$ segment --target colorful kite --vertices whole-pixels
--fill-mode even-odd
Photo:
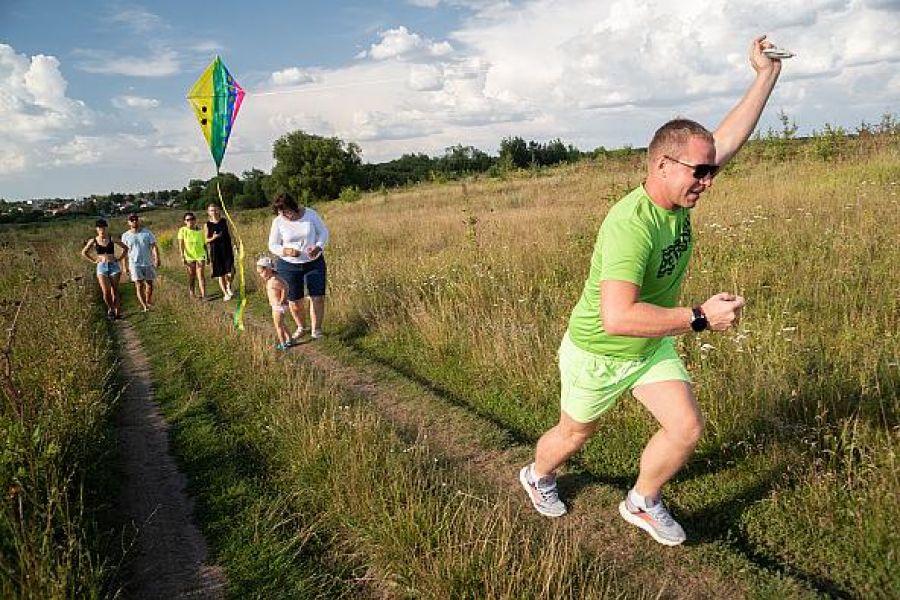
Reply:
[[[246,302],[244,268],[244,246],[236,225],[225,206],[218,180],[220,166],[238,113],[245,94],[217,55],[212,62],[189,90],[187,97],[193,108],[207,142],[216,165],[216,182],[220,203],[238,242],[239,287],[237,308],[234,314],[234,324],[237,329],[244,330],[243,313]]]

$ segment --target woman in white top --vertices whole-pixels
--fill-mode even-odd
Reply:
[[[317,213],[310,208],[300,207],[290,194],[285,193],[277,196],[273,203],[273,211],[277,215],[272,223],[268,245],[270,252],[278,257],[277,271],[288,287],[287,298],[291,314],[297,326],[292,338],[296,341],[310,331],[312,339],[319,339],[322,335],[327,277],[327,269],[323,252],[329,238],[328,229]],[[310,327],[306,328],[304,300],[307,294],[310,299]]]

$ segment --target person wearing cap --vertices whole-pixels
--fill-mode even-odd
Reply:
[[[268,245],[270,252],[278,257],[276,265],[280,275],[288,286],[287,297],[291,314],[297,326],[292,339],[297,340],[308,331],[305,325],[304,297],[308,294],[310,301],[310,330],[312,339],[321,338],[324,317],[327,270],[323,251],[329,241],[329,231],[317,213],[310,208],[300,207],[290,194],[282,193],[273,200],[273,212],[277,215],[271,225]]]
[[[534,462],[520,469],[519,479],[536,511],[548,517],[560,517],[568,512],[558,493],[555,472],[595,434],[601,414],[613,407],[621,394],[630,391],[660,425],[643,450],[637,480],[617,508],[625,521],[649,533],[659,543],[672,546],[685,542],[686,533],[661,500],[662,487],[687,463],[702,435],[704,422],[688,373],[675,349],[674,336],[731,329],[739,316],[745,300],[736,294],[723,292],[687,306],[679,305],[681,286],[685,277],[693,243],[690,213],[722,167],[739,151],[755,127],[781,72],[781,62],[764,54],[773,45],[762,36],[752,40],[748,57],[756,78],[713,133],[694,121],[677,118],[658,128],[648,147],[646,181],[610,208],[600,227],[583,291],[572,313],[558,353],[561,385],[560,420],[537,441]]]
[[[292,346],[292,339],[284,323],[284,314],[287,309],[287,288],[284,281],[278,277],[276,265],[270,257],[261,257],[256,261],[257,274],[265,281],[267,296],[271,307],[273,323],[278,340],[274,347],[279,350],[284,350]]]
[[[112,239],[108,232],[108,222],[101,218],[95,221],[96,235],[88,240],[80,253],[83,257],[96,265],[96,275],[107,310],[107,317],[112,318],[122,318],[120,297],[118,287],[121,273],[120,262],[129,254],[126,246],[120,242]],[[122,251],[121,255],[117,257],[114,250],[117,245]],[[93,250],[94,256],[90,255]]]
[[[199,285],[199,299],[206,300],[206,292],[205,267],[207,260],[206,235],[200,227],[193,212],[186,212],[183,217],[184,225],[178,229],[177,238],[183,264],[187,268],[189,290],[191,297],[195,297],[195,287]]]
[[[152,232],[141,224],[139,215],[133,213],[128,216],[129,229],[121,235],[121,240],[128,250],[128,261],[123,266],[126,274],[134,281],[137,297],[144,312],[148,311],[153,304],[153,283],[156,277],[155,268],[159,268],[161,261],[156,239]]]

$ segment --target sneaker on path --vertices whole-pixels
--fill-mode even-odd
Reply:
[[[648,504],[645,509],[632,502],[630,494],[619,505],[619,512],[626,521],[648,532],[660,544],[671,546],[679,545],[686,540],[686,535],[681,525],[676,522],[661,500],[657,500],[652,506]]]
[[[520,482],[528,494],[535,509],[541,514],[548,517],[558,517],[566,514],[567,510],[564,503],[559,499],[556,481],[554,477],[545,477],[540,480],[535,480],[533,476],[532,465],[527,465],[520,470],[519,477]]]
[[[297,328],[291,337],[293,340],[297,340],[303,337],[308,331],[309,330],[302,326]]]
[[[323,337],[323,332],[320,330],[313,330],[311,333],[311,337],[314,341]]]

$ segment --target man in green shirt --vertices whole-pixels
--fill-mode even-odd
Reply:
[[[557,493],[555,471],[593,435],[600,416],[628,389],[659,422],[660,428],[642,452],[638,479],[618,508],[625,520],[643,529],[661,544],[678,545],[687,537],[661,501],[661,489],[687,462],[702,434],[704,423],[688,375],[676,352],[672,336],[705,330],[724,331],[731,327],[739,315],[745,299],[729,293],[719,293],[693,308],[676,305],[692,248],[690,212],[720,169],[734,156],[752,133],[779,75],[782,63],[762,53],[773,45],[762,36],[750,43],[750,62],[757,77],[713,134],[694,121],[678,118],[660,127],[649,144],[646,182],[613,206],[601,225],[583,292],[573,311],[559,353],[561,380],[561,414],[559,423],[538,440],[534,462],[520,470],[520,480],[536,510],[549,517],[563,516],[567,510]]]

